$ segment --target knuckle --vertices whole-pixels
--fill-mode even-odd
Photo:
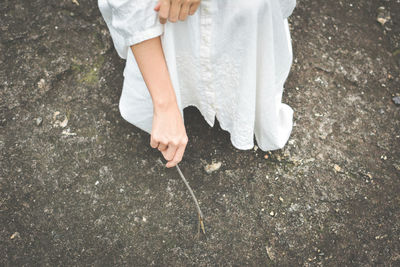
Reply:
[[[186,145],[188,142],[188,137],[184,137],[182,140],[182,144]]]
[[[173,146],[177,146],[181,143],[176,139],[172,139],[170,142],[170,144],[175,145]]]
[[[160,137],[158,141],[159,143],[163,145],[167,145],[168,143],[165,138]]]

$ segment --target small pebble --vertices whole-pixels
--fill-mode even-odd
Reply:
[[[16,232],[12,234],[10,238],[10,239],[14,239],[15,238],[20,237],[20,236],[19,232]]]
[[[37,117],[35,121],[37,126],[40,126],[42,123],[43,119],[40,117],[38,117],[38,119]]]
[[[43,79],[40,79],[38,83],[37,84],[37,85],[39,89],[43,89],[45,87],[45,83],[46,83],[45,79],[41,78]]]
[[[275,214],[274,211],[271,211],[270,214],[272,216],[276,215]]]
[[[396,105],[400,105],[400,96],[394,96],[392,99],[393,101]]]
[[[62,128],[66,127],[68,122],[68,119],[65,115],[65,119],[61,122],[59,124]]]
[[[387,9],[383,6],[382,6],[378,8],[378,13],[377,20],[382,26],[386,25],[384,24],[391,19],[390,12],[386,10]]]
[[[375,238],[376,240],[383,239],[387,237],[387,234],[383,235],[381,235],[375,236]]]
[[[335,171],[340,172],[342,172],[342,169],[339,165],[335,164],[334,163],[334,167]]]
[[[395,163],[393,165],[399,172],[400,170],[400,165]]]
[[[217,162],[209,164],[204,167],[205,171],[209,174],[215,171],[219,170],[222,164],[221,162]]]
[[[61,114],[60,113],[60,111],[55,111],[53,114],[53,120],[56,120],[57,115]]]
[[[267,245],[266,248],[267,254],[269,258],[273,261],[275,260],[276,256],[275,252],[273,251],[272,247],[271,247]]]

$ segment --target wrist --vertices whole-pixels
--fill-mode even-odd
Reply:
[[[177,107],[177,103],[175,97],[162,97],[164,98],[160,98],[153,100],[153,107],[155,111],[164,111],[173,108]]]

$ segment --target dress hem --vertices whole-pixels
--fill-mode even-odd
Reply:
[[[249,150],[253,148],[254,148],[254,142],[251,143],[253,144],[243,145],[239,145],[233,140],[233,136],[231,132],[227,128],[222,125],[220,121],[219,120],[219,124],[221,128],[221,129],[229,133],[230,137],[231,144],[237,149],[242,150]],[[218,121],[218,118],[216,114],[214,114],[214,119],[213,121],[214,123],[212,123],[203,115],[200,107],[196,104],[192,103],[188,103],[183,106],[182,110],[187,107],[190,106],[196,107],[198,110],[202,115],[204,119],[210,127],[214,127],[215,124],[215,119],[216,117]]]
[[[151,134],[151,128],[147,128],[145,125],[138,122],[133,122],[129,117],[129,115],[124,108],[123,109],[121,104],[119,107],[119,111],[122,118],[129,123],[133,125],[139,129],[149,134]],[[255,144],[255,142],[250,143],[246,145],[240,145],[235,142],[237,141],[234,141],[232,133],[225,127],[219,122],[221,129],[229,133],[232,146],[239,150],[249,150],[254,148]],[[184,105],[182,109],[182,118],[183,116],[183,110],[187,107],[192,106],[196,108],[210,127],[214,127],[216,114],[214,116],[214,123],[212,123],[204,116],[199,107],[199,106],[193,103],[189,103],[189,104]],[[265,152],[275,150],[281,149],[285,146],[288,141],[290,137],[287,139],[283,146],[272,146],[266,149],[259,145],[257,138],[257,137],[254,132],[253,135],[253,139],[255,136],[257,144],[257,145],[259,149]]]

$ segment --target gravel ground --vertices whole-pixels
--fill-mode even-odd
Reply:
[[[117,55],[95,1],[2,0],[0,4],[0,95],[1,99],[0,136],[1,159],[0,210],[0,266],[116,265],[143,266],[153,265],[164,266],[213,265],[236,266],[400,266],[400,260],[400,106],[396,103],[400,96],[400,1],[300,0],[290,20],[295,58],[283,98],[294,110],[294,127],[290,140],[283,149],[266,152],[259,150],[237,150],[230,143],[229,134],[216,125],[210,129],[196,108],[186,107],[184,116],[190,141],[180,166],[196,194],[205,216],[206,234],[197,239],[197,214],[189,194],[175,169],[166,169],[160,153],[149,146],[149,135],[125,121],[119,113],[118,102],[121,91],[124,62]],[[207,164],[220,164],[220,168],[206,173]]]

